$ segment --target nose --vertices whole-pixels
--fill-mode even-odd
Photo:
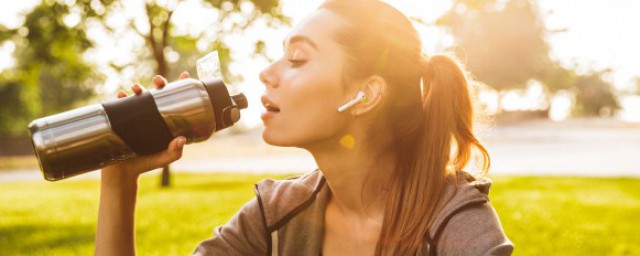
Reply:
[[[278,76],[275,71],[274,63],[273,63],[269,65],[269,66],[259,73],[259,77],[261,82],[267,87],[277,88],[279,83],[279,79]]]

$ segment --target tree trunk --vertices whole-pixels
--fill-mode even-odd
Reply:
[[[147,2],[145,5],[150,28],[149,32],[146,36],[146,40],[150,46],[155,61],[157,66],[156,73],[168,79],[169,69],[164,52],[165,47],[168,45],[168,36],[170,20],[174,10],[169,10],[167,13],[167,18],[158,26],[154,26],[152,15],[152,8],[151,4]],[[167,166],[163,167],[161,178],[161,187],[170,187],[170,168],[168,164]],[[153,32],[158,29],[162,32],[162,37],[156,37]]]
[[[161,178],[161,186],[164,187],[169,187],[170,185],[170,169],[168,164],[167,166],[163,167]]]

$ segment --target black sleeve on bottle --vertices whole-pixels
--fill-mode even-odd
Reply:
[[[168,127],[159,112],[152,95],[148,91],[138,95],[132,96],[102,104],[107,113],[109,121],[114,132],[138,155],[145,155],[161,151],[167,148],[173,137]]]
[[[216,126],[216,131],[218,131],[233,125],[233,123],[225,122],[224,119],[225,117],[223,112],[227,108],[233,105],[228,91],[223,81],[219,79],[210,79],[202,81],[205,86],[207,92],[214,110]]]

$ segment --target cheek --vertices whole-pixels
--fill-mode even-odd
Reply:
[[[281,105],[282,111],[278,117],[273,119],[271,123],[265,128],[263,135],[266,142],[277,145],[290,146],[301,146],[320,141],[334,138],[344,130],[345,122],[342,114],[338,114],[337,109],[339,105],[341,92],[339,81],[340,80],[334,77],[313,75],[316,74],[325,74],[322,72],[313,72],[309,71],[306,76],[300,75],[290,79],[282,84],[283,88],[280,92]]]

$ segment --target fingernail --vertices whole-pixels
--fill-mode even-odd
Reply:
[[[155,75],[152,79],[152,82],[155,83],[166,83],[166,81],[163,77],[159,75]]]
[[[182,149],[186,141],[186,138],[182,137],[178,140],[178,149]]]

